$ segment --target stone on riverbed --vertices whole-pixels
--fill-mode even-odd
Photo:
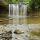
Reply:
[[[25,32],[23,31],[18,29],[13,32],[16,34],[23,34]]]
[[[0,22],[3,22],[3,20],[0,20]]]

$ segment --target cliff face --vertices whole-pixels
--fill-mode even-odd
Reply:
[[[0,5],[8,5],[8,2],[4,0],[0,0]]]
[[[0,13],[2,13],[8,10],[8,6],[6,1],[4,0],[0,0]]]
[[[0,0],[0,5],[3,5],[3,0]]]

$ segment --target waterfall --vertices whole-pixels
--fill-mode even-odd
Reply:
[[[13,17],[13,4],[9,4],[9,17]]]
[[[23,23],[26,24],[24,23],[28,21],[26,19],[27,9],[27,5],[23,5],[24,10],[23,8],[23,14],[24,18]]]
[[[18,18],[19,16],[19,5],[17,4],[9,4],[9,17],[13,19],[13,24],[16,23],[17,24],[19,20]],[[10,21],[9,22],[10,24]]]
[[[27,9],[27,5],[21,4],[20,7],[20,17],[22,18],[19,18],[19,23],[21,24],[25,24],[26,20]]]
[[[14,22],[13,25],[14,23],[19,24],[25,24],[25,20],[27,11],[27,6],[23,4],[22,5],[21,4],[19,8],[19,4],[9,4],[9,17],[13,18],[13,22]],[[15,23],[14,20],[14,18],[15,19]],[[20,12],[19,13],[19,11],[20,11]]]

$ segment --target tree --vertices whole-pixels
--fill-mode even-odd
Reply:
[[[32,10],[39,9],[40,7],[40,0],[32,0],[29,2],[29,6]]]

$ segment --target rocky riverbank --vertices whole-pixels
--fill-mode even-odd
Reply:
[[[32,31],[35,31],[35,32],[38,31],[40,29],[40,24],[22,24],[22,25],[20,25],[18,24],[16,25],[14,24],[14,25],[13,24],[8,24],[6,25],[5,23],[4,25],[0,25],[0,34],[4,34],[5,36],[3,36],[4,37],[4,40],[6,40],[5,38],[5,36],[8,36],[8,34],[10,34],[9,32],[11,31],[13,33],[11,33],[12,36],[11,36],[12,38],[11,39],[9,38],[10,40],[40,40],[40,36],[35,35],[31,34]],[[9,36],[10,37],[10,35]],[[39,32],[40,32],[40,31]],[[8,33],[8,34],[7,33]],[[0,36],[1,37],[1,36]],[[7,37],[6,38],[7,38]],[[1,40],[1,39],[0,39]],[[8,40],[8,39],[7,40]]]

